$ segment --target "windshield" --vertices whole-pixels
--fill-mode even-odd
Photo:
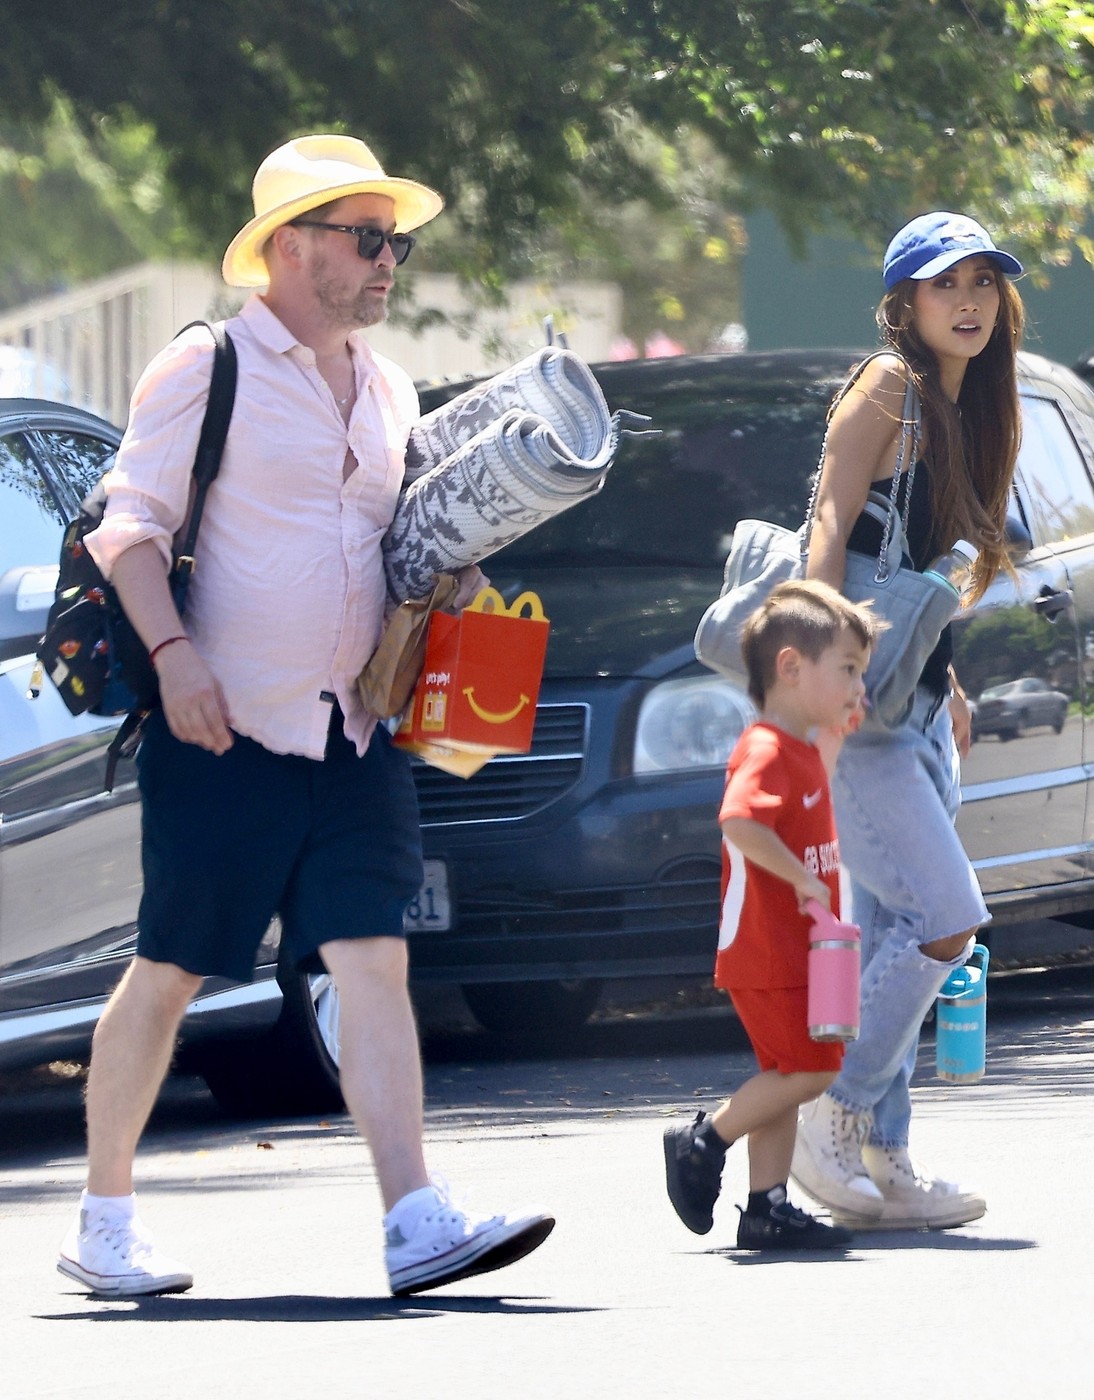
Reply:
[[[802,522],[808,497],[808,482],[818,460],[831,384],[788,383],[781,376],[772,383],[749,384],[741,394],[715,401],[694,383],[663,393],[654,403],[618,393],[625,406],[651,415],[660,437],[624,439],[602,490],[503,550],[495,558],[509,568],[557,566],[598,568],[637,565],[721,570],[737,519],[762,518],[796,528]]]

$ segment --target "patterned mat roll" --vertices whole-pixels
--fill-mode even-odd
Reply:
[[[478,563],[599,488],[618,448],[620,414],[610,415],[599,385],[584,362],[569,350],[548,347],[427,415],[412,431],[407,454],[407,475],[413,479],[401,498],[383,545],[388,588],[396,602],[426,595],[438,573],[454,573],[467,564]]]
[[[577,459],[545,419],[512,409],[431,470],[418,477],[403,496],[383,546],[389,593],[397,600],[420,597],[429,592],[438,573],[457,573],[463,566],[483,560],[600,487],[613,453],[602,449],[595,469]]]
[[[540,417],[550,424],[575,460],[586,462],[592,470],[611,433],[611,416],[599,385],[584,361],[568,349],[546,346],[509,368],[468,390],[424,416],[411,432],[406,455],[406,481],[412,481],[440,463],[511,409],[520,409]]]

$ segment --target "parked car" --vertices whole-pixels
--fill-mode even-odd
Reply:
[[[663,359],[595,367],[610,404],[651,414],[661,436],[625,442],[602,491],[488,561],[488,573],[509,602],[528,588],[542,597],[552,628],[531,753],[496,758],[469,781],[415,763],[427,862],[425,884],[407,919],[414,983],[458,985],[482,1023],[518,1038],[578,1024],[592,1011],[604,978],[709,974],[716,938],[720,846],[715,821],[726,754],[751,713],[743,693],[696,663],[691,644],[697,620],[718,588],[735,521],[747,516],[799,522],[831,395],[857,353],[834,350]],[[109,462],[119,434],[90,415],[37,402],[5,402],[0,415],[0,1067],[82,1054],[105,998],[132,952],[139,881],[136,796],[130,767],[110,795],[102,793],[103,755],[113,723],[69,716],[48,684],[30,701],[31,651],[48,606],[63,519]],[[1000,577],[973,613],[956,624],[956,664],[970,695],[1028,676],[1044,676],[1069,702],[1062,726],[1029,744],[978,744],[965,764],[961,830],[997,922],[1084,917],[1094,906],[1094,812],[1084,760],[1084,703],[1094,649],[1094,392],[1068,370],[1030,354],[1021,360],[1024,436],[1010,528],[1016,575]],[[337,1102],[336,999],[329,982],[279,966],[276,924],[263,947],[255,984],[241,988],[210,980],[184,1023],[182,1053],[230,1108],[267,1111],[327,1109]],[[422,394],[426,411],[467,386],[446,383]]]
[[[972,737],[974,741],[987,734],[996,734],[1000,740],[1015,739],[1032,727],[1049,726],[1059,735],[1065,722],[1070,704],[1069,696],[1049,686],[1044,680],[1034,677],[1024,677],[985,689],[972,708]]]
[[[61,534],[82,498],[112,462],[121,435],[114,426],[79,409],[33,399],[0,399],[0,1067],[23,1066],[86,1053],[95,1021],[134,948],[136,914],[140,891],[139,814],[133,764],[123,760],[113,793],[104,793],[105,752],[118,721],[69,714],[48,680],[37,683],[33,653],[55,591]],[[240,988],[211,978],[185,1021],[184,1045],[227,1105],[261,1108],[337,1107],[340,1103],[328,1016],[334,1012],[327,978],[310,979],[279,971],[276,926],[262,947],[255,985]]]

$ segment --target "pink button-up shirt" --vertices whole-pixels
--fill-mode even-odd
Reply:
[[[363,754],[376,722],[358,700],[355,680],[382,635],[386,591],[380,543],[392,519],[404,471],[405,444],[420,407],[413,384],[403,370],[373,352],[357,332],[349,339],[359,393],[347,428],[310,347],[302,346],[256,294],[227,325],[238,354],[239,377],[233,415],[219,474],[207,495],[184,618],[186,630],[225,691],[233,728],[273,751],[323,758],[334,694],[346,718],[345,732]],[[140,541],[153,540],[169,564],[173,541],[187,510],[192,466],[211,379],[213,345],[201,327],[174,340],[149,364],[134,390],[130,420],[109,480],[105,521],[86,538],[90,552],[108,578],[119,554]],[[356,465],[346,478],[347,449]]]

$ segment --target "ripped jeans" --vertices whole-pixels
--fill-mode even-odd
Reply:
[[[832,785],[842,862],[851,877],[851,917],[862,929],[861,1026],[859,1040],[846,1044],[843,1068],[829,1092],[844,1108],[873,1115],[868,1141],[879,1147],[907,1147],[911,1109],[909,1085],[915,1064],[921,1023],[950,971],[965,960],[972,945],[950,963],[924,956],[919,945],[977,927],[989,918],[976,877],[953,826],[960,800],[959,766],[948,703],[920,688],[909,720],[896,732],[866,731],[850,737],[842,748]]]

